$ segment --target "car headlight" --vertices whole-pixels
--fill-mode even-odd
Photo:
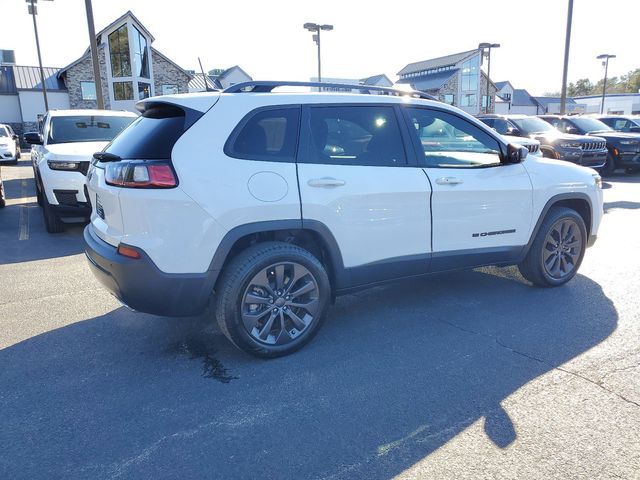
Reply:
[[[48,160],[47,163],[50,169],[54,170],[73,171],[79,169],[80,164],[79,162],[65,161],[60,161]]]
[[[619,143],[622,145],[635,145],[639,143],[640,143],[638,140],[623,140]]]
[[[579,143],[564,143],[559,145],[561,146],[559,147],[566,148],[581,148],[581,144]]]
[[[598,188],[602,188],[602,179],[600,175],[598,174],[594,174],[591,176],[593,176],[595,183],[595,184]]]

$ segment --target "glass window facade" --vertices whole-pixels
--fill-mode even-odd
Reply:
[[[161,88],[162,90],[161,94],[164,95],[168,95],[177,94],[179,93],[178,88],[178,86],[176,85],[163,84]]]
[[[465,107],[475,107],[477,103],[476,93],[463,93],[461,96],[460,102],[460,106]]]
[[[137,28],[133,27],[133,59],[134,75],[144,78],[150,78],[149,67],[148,49],[147,40]]]
[[[118,101],[121,100],[134,100],[133,93],[133,85],[131,81],[127,81],[125,82],[113,82],[113,86],[114,100]]]
[[[127,24],[120,27],[109,35],[108,38],[112,75],[114,77],[126,77],[131,76],[131,68],[128,29]]]
[[[445,103],[452,105],[454,105],[455,99],[455,98],[454,94],[443,94],[440,96],[442,102]]]
[[[138,99],[143,100],[141,99],[149,98],[151,95],[151,88],[150,84],[141,82],[138,82]]]
[[[463,91],[475,91],[478,89],[479,73],[479,61],[476,55],[462,64],[461,75],[462,88],[460,89]]]

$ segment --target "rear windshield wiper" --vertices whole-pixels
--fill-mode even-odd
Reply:
[[[101,162],[117,162],[122,160],[123,159],[119,156],[111,153],[105,152],[97,152],[93,154],[93,158]]]

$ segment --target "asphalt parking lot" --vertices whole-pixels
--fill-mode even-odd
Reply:
[[[340,298],[330,310],[327,323],[313,342],[292,356],[270,361],[258,360],[234,349],[206,318],[170,319],[131,312],[121,306],[95,282],[84,259],[81,226],[56,236],[45,233],[28,159],[13,167],[1,167],[9,204],[0,214],[0,478],[118,478],[413,479],[545,478],[574,479],[640,478],[640,176],[617,175],[605,183],[605,216],[597,244],[588,251],[578,277],[559,289],[541,289],[528,286],[515,270],[491,268],[443,275],[386,286]]]

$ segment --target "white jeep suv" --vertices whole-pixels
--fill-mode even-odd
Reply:
[[[134,112],[99,110],[51,110],[45,115],[40,132],[30,132],[25,134],[26,141],[32,145],[31,156],[33,166],[38,204],[42,206],[46,230],[51,233],[60,233],[64,228],[65,223],[86,221],[90,215],[91,209],[85,194],[85,178],[93,153],[102,150],[114,137],[128,126],[137,116]]]
[[[540,286],[560,286],[575,276],[587,247],[594,243],[603,212],[600,178],[592,169],[527,154],[525,147],[508,144],[492,129],[455,107],[425,99],[425,94],[376,88],[382,95],[339,93],[286,93],[273,90],[284,85],[317,85],[304,83],[254,82],[232,86],[225,91],[149,98],[137,104],[142,115],[93,160],[87,179],[93,212],[84,234],[87,257],[95,275],[121,302],[138,311],[180,317],[212,311],[225,335],[238,347],[257,356],[272,357],[290,353],[308,342],[320,328],[325,311],[334,296],[394,279],[486,265],[518,265],[525,278]]]

